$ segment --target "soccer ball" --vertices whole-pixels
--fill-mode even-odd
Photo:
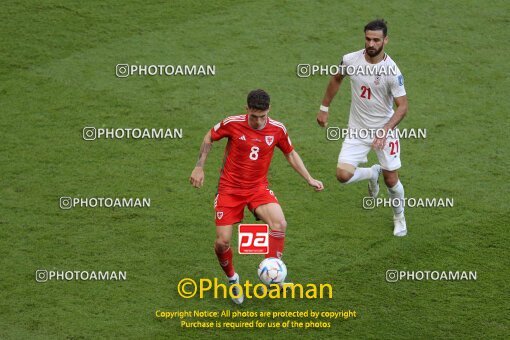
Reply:
[[[258,275],[260,280],[266,285],[282,283],[285,279],[287,274],[287,270],[286,266],[283,261],[277,258],[266,258],[259,264],[258,271]]]

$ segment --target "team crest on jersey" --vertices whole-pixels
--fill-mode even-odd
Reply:
[[[267,145],[270,146],[271,146],[274,141],[274,136],[265,136],[265,140]]]
[[[381,76],[379,75],[377,75],[375,79],[374,83],[376,86],[380,84],[380,82]]]
[[[221,220],[223,216],[223,212],[219,211],[216,213],[216,215],[218,220]]]

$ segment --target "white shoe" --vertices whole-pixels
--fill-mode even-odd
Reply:
[[[393,219],[394,221],[394,230],[393,232],[394,236],[401,237],[406,236],[407,232],[406,223],[405,219],[404,212],[399,213],[401,214],[394,215]]]
[[[244,295],[241,288],[241,291],[238,287],[234,287],[232,290],[232,292],[234,296],[231,296],[232,299],[234,303],[238,304],[242,304],[244,300]],[[238,274],[236,272],[231,280],[230,278],[229,280],[229,284],[239,284],[240,282],[240,278]]]
[[[373,174],[372,178],[369,179],[368,184],[368,193],[370,197],[377,198],[379,191],[379,184],[378,182],[379,176],[382,170],[380,165],[376,164],[371,167]]]

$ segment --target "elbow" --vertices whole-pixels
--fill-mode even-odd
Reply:
[[[295,150],[292,150],[290,153],[286,154],[285,155],[286,158],[291,164],[292,162],[293,161],[296,154]]]
[[[396,108],[396,112],[395,113],[400,116],[401,119],[406,116],[406,115],[408,111],[408,101],[406,96],[402,96],[395,99]]]
[[[331,83],[332,83],[338,86],[342,82],[343,76],[340,74],[338,73],[334,75],[331,78]]]

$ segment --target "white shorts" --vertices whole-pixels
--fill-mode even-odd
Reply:
[[[367,156],[372,147],[373,139],[362,139],[350,138],[348,135],[344,140],[338,159],[338,163],[346,163],[357,167],[361,163],[365,163],[368,161]],[[385,146],[382,150],[375,150],[382,169],[392,171],[401,168],[400,153],[401,146],[397,135],[393,136],[387,136]]]

